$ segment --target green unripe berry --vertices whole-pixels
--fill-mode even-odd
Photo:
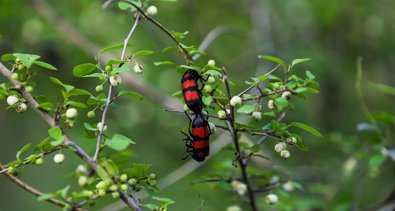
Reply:
[[[19,64],[17,67],[18,70],[22,70],[26,67],[22,64]]]
[[[128,190],[128,186],[126,184],[122,184],[121,187],[121,188],[123,191],[127,191]]]
[[[15,63],[20,64],[21,62],[22,61],[18,58],[16,58],[15,61]]]
[[[226,118],[226,112],[222,110],[219,110],[217,114],[218,114],[218,117],[222,119],[225,118]]]
[[[95,91],[99,93],[103,91],[103,86],[102,85],[97,85],[99,86],[96,86],[95,90],[97,90]]]
[[[35,162],[35,164],[39,166],[43,165],[43,161],[44,162],[42,158],[38,158]]]
[[[122,182],[126,182],[127,180],[128,179],[126,174],[122,174],[120,177],[120,181]]]
[[[215,78],[212,76],[210,76],[207,80],[207,82],[213,84],[211,83],[215,83]]]
[[[150,175],[149,173],[148,179],[153,180],[156,178],[156,174],[152,173]]]
[[[90,111],[87,113],[87,117],[91,119],[95,117],[95,112],[94,111]]]
[[[83,187],[87,185],[88,183],[88,178],[85,176],[80,176],[78,179],[78,184]]]
[[[112,185],[110,188],[111,191],[117,191],[118,189],[119,188],[115,185]]]
[[[12,167],[8,167],[8,172],[11,174],[15,175],[17,172],[15,168],[11,166]]]
[[[19,78],[19,74],[17,73],[13,73],[11,76],[12,79],[14,80],[18,80]]]
[[[34,88],[31,86],[26,86],[25,88],[26,92],[31,93],[32,92]]]
[[[117,192],[113,192],[112,195],[114,199],[116,199],[120,197],[120,194]]]
[[[205,85],[203,89],[204,89],[204,92],[209,93],[211,93],[213,90],[211,86],[212,85]]]
[[[150,186],[154,186],[158,183],[157,182],[156,180],[152,180],[150,181],[149,182]]]
[[[106,65],[105,67],[105,71],[108,72],[110,72],[112,70],[112,66],[110,65]]]
[[[213,66],[215,66],[216,62],[215,64],[215,60],[209,60],[208,63],[208,65]]]
[[[106,189],[106,185],[104,181],[100,181],[100,182],[96,184],[96,188],[100,190],[105,189]]]
[[[132,185],[133,186],[137,184],[137,180],[134,178],[132,178],[128,180],[129,185]]]
[[[98,191],[98,195],[102,197],[106,195],[106,191],[102,189],[99,189]]]
[[[95,201],[93,199],[89,199],[88,202],[89,206],[94,206],[95,205]]]

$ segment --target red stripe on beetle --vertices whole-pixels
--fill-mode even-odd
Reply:
[[[194,141],[193,144],[193,148],[196,149],[204,149],[209,147],[209,141],[207,140],[203,140],[201,141]]]
[[[200,97],[198,92],[196,91],[188,91],[190,90],[186,91],[184,94],[184,97],[185,101],[200,100]]]

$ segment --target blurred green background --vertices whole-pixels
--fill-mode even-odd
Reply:
[[[273,0],[256,0],[238,1],[180,0],[175,3],[155,2],[159,10],[156,18],[169,29],[180,32],[189,31],[184,43],[197,46],[211,30],[219,26],[227,28],[206,50],[207,54],[198,60],[198,64],[203,65],[210,59],[214,59],[218,66],[227,66],[231,79],[238,84],[233,91],[241,91],[246,87],[243,83],[251,76],[261,75],[274,67],[272,63],[257,59],[257,55],[275,55],[289,62],[296,58],[309,58],[313,60],[295,68],[296,74],[304,74],[304,70],[309,70],[316,75],[320,85],[320,95],[310,96],[306,101],[295,99],[295,109],[286,117],[285,122],[298,121],[310,124],[324,134],[324,138],[319,140],[309,135],[304,136],[310,151],[302,152],[296,149],[292,151],[291,159],[284,161],[275,153],[271,153],[273,144],[268,142],[269,157],[279,160],[276,164],[284,167],[294,180],[302,184],[303,190],[294,191],[283,203],[294,204],[292,210],[375,210],[395,188],[395,162],[387,158],[377,165],[374,160],[382,155],[383,142],[371,132],[357,132],[356,128],[359,123],[368,121],[362,111],[355,87],[357,69],[356,64],[358,55],[363,58],[362,91],[368,107],[373,113],[381,113],[387,120],[383,126],[389,134],[393,134],[394,126],[393,106],[395,102],[394,95],[387,95],[372,87],[371,82],[395,86],[394,70],[395,66],[395,2],[390,0],[373,1]],[[103,11],[100,1],[87,0],[77,1],[47,1],[52,10],[43,7],[40,0],[23,1],[19,0],[1,0],[0,5],[0,54],[15,52],[39,54],[42,60],[52,64],[58,68],[57,72],[42,71],[34,79],[38,85],[33,94],[47,94],[54,103],[60,94],[48,80],[48,76],[55,76],[67,83],[93,92],[97,82],[89,79],[79,79],[72,77],[72,68],[80,63],[95,62],[94,55],[83,50],[68,39],[66,33],[58,31],[52,21],[45,17],[45,12],[52,12],[77,29],[79,33],[101,48],[123,41],[133,23],[131,15],[113,6]],[[152,170],[160,179],[185,162],[180,159],[185,153],[182,137],[178,131],[188,123],[184,115],[160,111],[164,105],[147,98],[143,101],[121,100],[111,108],[108,119],[110,131],[127,135],[134,140],[132,162],[153,163]],[[151,24],[143,20],[131,40],[133,46],[132,51],[151,49],[156,53],[139,59],[146,69],[142,75],[132,73],[132,77],[142,78],[148,85],[167,97],[179,89],[179,74],[171,67],[152,65],[156,61],[171,60],[183,65],[183,58],[174,52],[161,53],[163,48],[173,44],[171,40]],[[200,176],[213,170],[217,162],[232,158],[232,153],[224,151],[217,154],[195,172],[160,192],[158,195],[176,200],[176,204],[170,206],[170,210],[198,210],[201,202],[199,195],[205,200],[204,210],[225,210],[229,205],[239,204],[247,210],[248,206],[240,203],[236,196],[219,189],[207,190],[207,184],[190,186]],[[47,125],[30,110],[23,115],[6,109],[7,105],[3,100],[0,104],[0,162],[6,163],[15,159],[15,153],[27,142],[38,143],[47,136]],[[54,164],[51,156],[45,159],[44,167],[27,166],[21,178],[28,183],[38,187],[44,192],[56,190],[69,184],[78,189],[76,178],[69,175],[81,161],[70,152],[66,152],[66,162],[61,166]],[[40,202],[1,176],[0,181],[1,210],[61,210],[49,203]],[[81,110],[75,129],[68,131],[75,140],[92,153],[94,143],[84,138],[82,130],[86,110]],[[346,162],[356,164],[351,172],[343,169]],[[389,136],[388,149],[394,148],[394,140]],[[109,198],[93,209],[97,209],[109,202]],[[261,197],[258,204],[265,204]],[[0,76],[0,82],[6,81]]]

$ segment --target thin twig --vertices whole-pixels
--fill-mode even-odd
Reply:
[[[38,197],[44,195],[42,192],[25,183],[19,179],[15,176],[8,172],[7,173],[6,171],[4,175],[10,180],[16,184],[23,189]],[[54,198],[49,198],[45,200],[53,204],[61,207],[65,207],[67,205],[65,202],[58,200]],[[0,166],[0,170],[4,170],[5,168],[1,163]],[[78,208],[75,209],[75,211],[82,211],[82,209]]]
[[[180,41],[179,42],[175,36],[174,36],[172,32],[165,27],[158,21],[150,16],[141,8],[136,4],[133,2],[126,0],[107,0],[103,5],[104,8],[111,4],[115,2],[122,1],[132,6],[139,12],[149,21],[155,25],[168,35],[177,45],[181,51],[187,63],[188,64],[192,64],[192,58],[189,52]]]

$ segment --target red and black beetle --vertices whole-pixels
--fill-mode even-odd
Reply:
[[[189,109],[193,111],[196,114],[201,113],[203,106],[203,104],[201,98],[202,95],[198,87],[198,80],[201,80],[201,77],[196,70],[188,69],[184,74],[181,80],[181,87],[183,95],[184,100]]]
[[[183,134],[187,136],[186,140],[185,138],[187,149],[188,154],[189,153],[184,159],[185,159],[189,156],[190,156],[195,160],[199,162],[201,162],[205,160],[205,159],[209,154],[209,137],[211,133],[211,131],[207,120],[203,118],[201,114],[196,114],[196,115],[191,123],[190,128],[189,135],[182,132]]]

